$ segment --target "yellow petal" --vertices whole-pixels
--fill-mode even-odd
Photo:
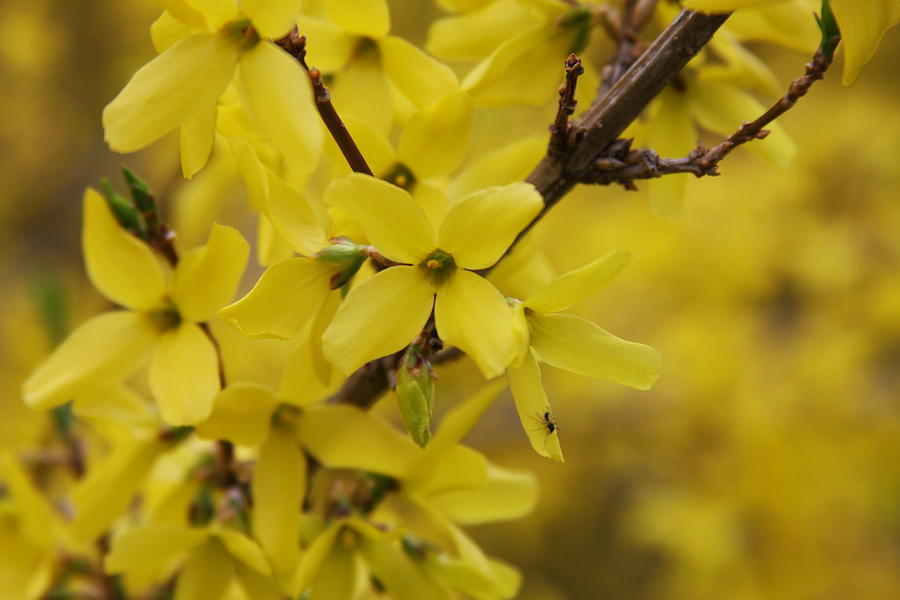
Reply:
[[[342,114],[342,120],[377,178],[385,179],[391,168],[395,166],[398,161],[396,153],[391,142],[385,134],[372,124],[355,117],[346,117]],[[349,165],[335,142],[330,137],[327,142],[327,151],[331,154],[335,169],[335,177],[343,176],[351,172]]]
[[[255,571],[264,575],[270,575],[271,569],[266,559],[264,554],[256,542],[243,533],[230,529],[220,528],[215,531],[215,534],[227,550],[230,555],[242,563]]]
[[[254,446],[263,441],[269,430],[271,417],[278,401],[269,389],[253,383],[234,383],[218,393],[214,400],[212,412],[206,420],[196,426],[195,431],[199,437],[212,440],[217,439],[227,440],[241,446]]]
[[[566,314],[540,315],[534,314],[529,317],[532,345],[542,360],[551,365],[571,372],[609,380],[641,390],[649,389],[658,378],[661,360],[658,352],[650,346],[622,340],[584,319]]]
[[[153,435],[159,426],[158,418],[145,398],[124,384],[119,383],[88,390],[77,395],[72,406],[74,413],[97,430],[101,435],[115,443]]]
[[[861,69],[874,55],[885,32],[900,21],[900,4],[895,0],[832,0],[831,6],[840,29],[845,50],[845,62],[842,80],[844,85],[851,85],[856,79]]]
[[[111,549],[104,559],[104,569],[109,574],[126,573],[131,576],[143,573],[152,574],[164,570],[171,561],[191,551],[210,536],[205,529],[192,529],[179,526],[143,525],[128,529],[112,539]]]
[[[744,121],[755,119],[765,111],[764,107],[752,96],[735,86],[718,82],[697,80],[690,87],[690,97],[693,114],[703,127],[726,137],[737,130]],[[796,144],[777,122],[766,127],[772,132],[767,138],[750,143],[746,147],[783,167],[788,166],[797,152]]]
[[[330,22],[307,15],[300,15],[298,26],[300,33],[307,36],[307,61],[309,65],[318,67],[323,73],[330,74],[343,70],[350,59],[360,38],[346,32],[340,27]],[[347,115],[341,113],[342,118]]]
[[[346,31],[353,34],[378,39],[386,35],[390,28],[390,18],[387,0],[359,0],[349,3],[344,0],[324,0],[325,7],[328,17]]]
[[[211,538],[193,553],[179,574],[175,590],[174,600],[219,600],[223,598],[234,577],[234,562],[220,542]]]
[[[428,501],[453,522],[462,525],[473,525],[492,522],[518,519],[530,513],[536,505],[538,493],[538,485],[536,477],[531,472],[506,469],[495,465],[489,465],[487,482],[485,486],[478,489],[449,491],[429,497]]]
[[[242,0],[241,5],[242,9],[251,19],[255,28],[263,37],[275,39],[285,35],[295,24],[304,0]]]
[[[339,209],[358,221],[368,239],[383,255],[395,261],[416,264],[437,247],[433,229],[426,215],[405,190],[369,176],[355,173],[331,183],[325,193],[324,202]]]
[[[183,323],[175,329],[165,333],[161,338],[150,366],[150,387],[159,405],[162,419],[167,423],[174,426],[193,425],[207,419],[212,409],[213,401],[219,390],[218,359],[216,350],[207,336],[196,324]]]
[[[329,378],[324,383],[316,369],[316,362],[319,358],[313,354],[313,344],[319,343],[308,337],[300,340],[298,344],[285,360],[282,377],[278,389],[278,396],[285,402],[300,406],[304,406],[323,399],[336,390],[342,378],[328,374]],[[339,298],[336,293],[333,298]]]
[[[459,89],[456,76],[449,67],[430,57],[414,45],[399,37],[391,36],[379,41],[384,70],[390,80],[403,95],[418,108],[426,108]]]
[[[306,198],[291,188],[279,177],[267,169],[269,196],[266,205],[266,213],[277,231],[290,245],[297,252],[306,256],[312,256],[327,244],[325,233],[318,222],[312,208]]]
[[[453,255],[457,265],[470,269],[481,269],[493,265],[504,253],[519,233],[543,208],[543,199],[532,184],[516,183],[477,192],[465,198],[451,208],[442,224],[438,238],[440,248]]]
[[[82,391],[123,379],[138,369],[157,338],[157,333],[143,315],[125,311],[118,311],[99,315],[89,320],[76,329],[32,374],[23,384],[23,398],[31,408],[47,409],[63,403]]]
[[[594,293],[614,277],[630,262],[632,256],[629,252],[613,251],[581,267],[563,274],[530,296],[524,303],[524,307],[543,313],[559,312],[567,309],[578,302]]]
[[[383,270],[351,289],[323,336],[323,349],[327,358],[347,374],[371,360],[394,353],[409,344],[422,330],[431,312],[434,296],[433,288],[418,267],[398,266]]]
[[[427,498],[434,494],[451,490],[481,488],[487,483],[488,460],[481,453],[465,446],[455,445],[432,449],[430,445],[411,470],[404,482],[404,492],[415,498]]]
[[[203,33],[189,36],[176,43],[137,71],[119,94],[103,111],[102,119],[106,140],[113,151],[125,153],[139,150],[154,142],[211,105],[223,92],[233,76],[239,55],[239,46],[222,34],[209,34]]]
[[[240,596],[238,600],[282,600],[286,597],[282,594],[278,581],[274,578],[264,576],[250,569],[239,563],[236,567],[237,578],[240,588],[244,593],[244,596]]]
[[[507,374],[519,418],[525,433],[532,447],[538,454],[559,462],[565,462],[560,448],[559,435],[543,385],[539,365],[530,349],[520,364],[509,368]]]
[[[429,178],[450,174],[462,161],[468,148],[473,115],[473,107],[466,94],[460,91],[448,95],[430,107],[418,113],[409,121],[400,138],[398,152],[400,161],[409,166],[418,178]]]
[[[386,135],[390,132],[394,110],[394,103],[390,83],[382,66],[379,53],[372,51],[361,53],[357,52],[345,67],[336,72],[329,88],[332,99],[339,114],[365,122]]]
[[[648,123],[647,136],[647,145],[665,157],[684,157],[697,146],[698,135],[694,127],[690,113],[690,105],[685,94],[668,89],[659,96],[658,109]],[[648,181],[647,186],[650,209],[658,216],[664,218],[673,218],[678,216],[683,202],[688,174],[675,174]]]
[[[79,482],[72,495],[72,499],[76,510],[76,516],[71,525],[71,532],[78,540],[86,542],[92,541],[107,530],[113,522],[124,514],[133,497],[144,481],[164,447],[153,438],[119,446],[100,463],[90,470],[88,476]]]
[[[429,220],[435,230],[439,228],[450,208],[450,200],[446,193],[443,191],[442,186],[426,181],[417,181],[412,190],[412,196],[417,204],[421,207],[428,217]]]
[[[728,12],[743,8],[775,1],[776,0],[684,0],[682,4],[687,8],[694,10],[712,12]]]
[[[312,585],[312,599],[332,599],[353,598],[358,584],[358,575],[359,565],[354,552],[342,545],[336,545],[332,550],[327,559],[321,566]]]
[[[337,536],[343,529],[343,524],[339,521],[334,521],[316,537],[303,556],[295,574],[291,585],[294,595],[302,595],[310,586],[334,548]]]
[[[160,265],[149,246],[121,227],[112,214],[104,198],[95,190],[88,188],[85,192],[83,201],[84,221],[82,240],[86,269],[93,284],[98,290],[115,303],[138,310],[146,310],[154,307],[161,302],[165,293],[165,279]]]
[[[322,125],[313,104],[312,94],[307,77],[299,63],[282,50],[269,42],[261,42],[241,56],[238,89],[243,103],[264,134],[281,153],[291,167],[301,173],[311,173],[318,163],[318,157],[322,142]]]
[[[237,168],[247,187],[251,207],[256,211],[262,211],[266,206],[269,195],[269,184],[266,170],[252,146],[247,141],[232,136],[229,140],[229,146]]]
[[[383,585],[392,599],[399,600],[451,600],[452,596],[449,591],[425,576],[422,570],[418,568],[400,547],[398,543],[375,541],[366,539],[362,542],[360,551],[372,573]]]
[[[534,106],[545,106],[564,77],[564,62],[572,43],[568,36],[560,35],[549,37],[544,26],[537,26],[505,41],[490,55],[469,72],[463,81],[463,88],[469,92],[476,106],[498,107],[523,104]]]
[[[525,179],[547,151],[547,134],[539,134],[506,144],[495,150],[481,155],[467,164],[463,170],[453,178],[447,187],[448,194],[455,199],[464,197],[479,190],[494,186],[504,185]]]
[[[303,329],[316,314],[330,292],[329,281],[334,271],[332,267],[308,258],[299,257],[285,259],[270,266],[262,275],[251,291],[241,299],[219,311],[219,316],[249,337],[272,337],[291,339],[299,336]]]
[[[263,214],[258,217],[257,238],[257,247],[256,258],[258,263],[262,266],[267,267],[281,261],[285,260],[294,256],[294,252],[286,240],[278,234],[274,226],[266,215]]]
[[[175,270],[171,285],[170,295],[183,319],[194,322],[208,321],[214,318],[217,311],[233,297],[244,270],[249,252],[249,246],[238,231],[230,227],[214,223],[206,245],[191,250],[183,255]]]
[[[501,0],[492,2],[469,14],[455,15],[435,20],[429,29],[426,47],[430,53],[444,60],[461,61],[479,60],[489,55],[499,45],[535,23],[535,19],[524,4],[516,0]]]
[[[202,12],[193,3],[188,0],[158,0],[162,7],[176,19],[188,25],[202,28],[206,28],[206,21]]]
[[[272,562],[275,571],[283,573],[294,568],[299,560],[300,518],[306,483],[306,460],[293,430],[275,425],[258,451],[252,481],[252,490],[254,502],[252,515],[253,533]]]
[[[456,346],[470,356],[486,378],[490,379],[501,374],[514,357],[514,341],[512,313],[501,294],[486,279],[462,269],[458,269],[438,287],[435,308],[435,318],[438,334],[445,344]]]
[[[194,33],[194,27],[179,19],[166,9],[151,26],[150,31],[152,43],[157,52],[160,53],[172,46],[179,41]],[[200,18],[202,23],[202,15]]]
[[[182,173],[185,178],[190,179],[206,165],[214,145],[217,115],[217,106],[214,101],[210,106],[199,111],[191,118],[183,123],[180,130],[180,148]]]
[[[729,32],[733,32],[740,41],[757,40],[765,40],[794,49],[810,56],[815,50],[821,38],[821,33],[814,19],[810,19],[810,3],[805,0],[783,0],[758,7],[753,10],[740,11],[730,17],[725,26]]]
[[[7,498],[11,497],[21,518],[21,525],[24,533],[31,542],[44,547],[52,551],[62,536],[63,524],[46,496],[36,488],[29,475],[12,455],[6,452],[0,452],[0,478],[3,482]]]
[[[233,0],[189,0],[204,16],[207,26],[211,30],[219,30],[227,23],[238,19],[241,15],[236,2]]]
[[[506,383],[502,378],[485,385],[475,393],[449,411],[441,421],[437,432],[429,443],[429,449],[443,448],[451,445],[460,442],[479,421],[505,387]]]
[[[398,477],[403,477],[420,454],[419,448],[407,437],[401,434],[378,417],[354,407],[345,405],[317,405],[305,409],[297,419],[297,433],[301,443],[316,459],[329,468],[355,468]]]

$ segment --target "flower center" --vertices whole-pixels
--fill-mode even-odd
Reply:
[[[147,314],[151,322],[159,332],[164,332],[178,327],[182,321],[180,314],[175,306],[170,300],[166,300],[164,304],[154,309],[150,310]]]
[[[426,271],[427,276],[431,278],[436,283],[443,281],[456,269],[456,265],[452,255],[440,249],[436,249],[423,259],[418,266]]]
[[[384,180],[410,192],[416,182],[416,177],[409,167],[402,163],[398,162],[393,165],[382,178]]]

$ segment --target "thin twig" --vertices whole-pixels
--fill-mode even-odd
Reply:
[[[571,53],[565,61],[565,80],[558,90],[559,100],[557,115],[550,129],[551,134],[547,153],[560,157],[565,153],[568,140],[569,130],[571,126],[569,119],[574,113],[577,104],[575,97],[578,77],[585,72],[581,61],[577,55]]]
[[[326,127],[341,151],[351,169],[356,172],[373,175],[372,171],[336,110],[331,100],[330,94],[322,79],[321,71],[314,67],[309,67],[306,61],[306,37],[300,34],[295,26],[287,35],[275,42],[298,61],[306,72],[312,85],[316,107]]]

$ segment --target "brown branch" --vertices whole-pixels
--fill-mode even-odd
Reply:
[[[374,175],[372,171],[336,110],[331,100],[330,94],[322,79],[321,71],[314,67],[309,67],[306,61],[306,37],[300,34],[295,26],[287,35],[275,42],[299,62],[306,72],[312,85],[316,107],[326,127],[353,171],[370,175]]]
[[[638,34],[649,22],[655,9],[658,0],[626,0],[623,14],[618,25],[618,29],[613,37],[617,42],[617,49],[612,61],[603,69],[601,86],[599,90],[599,96],[606,94],[615,82],[619,80],[641,54],[645,48],[638,38]]]
[[[585,72],[581,61],[577,55],[571,53],[565,61],[565,81],[559,88],[559,101],[557,115],[550,129],[551,134],[547,153],[556,156],[561,156],[565,153],[571,125],[569,119],[574,112],[576,107],[575,95],[578,77]]]
[[[654,178],[669,174],[689,173],[699,177],[719,175],[718,164],[737,147],[748,142],[767,137],[771,132],[764,128],[793,107],[801,97],[807,94],[814,83],[823,78],[833,59],[833,54],[826,54],[820,49],[806,67],[806,72],[791,83],[786,94],[756,120],[742,124],[737,131],[715,146],[707,148],[700,144],[684,158],[661,158],[655,151],[648,149],[630,149],[631,140],[616,140],[601,157],[595,160],[593,172],[586,173],[581,183],[605,185],[620,184],[630,190],[636,189],[633,180]]]

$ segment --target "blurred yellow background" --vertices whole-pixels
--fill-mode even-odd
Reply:
[[[723,177],[691,181],[682,217],[662,222],[648,211],[644,193],[585,187],[562,202],[539,228],[538,238],[559,271],[572,268],[615,248],[643,255],[601,294],[574,309],[619,336],[653,345],[663,354],[664,370],[655,390],[643,392],[543,369],[568,462],[558,466],[536,456],[527,446],[508,396],[502,397],[468,441],[503,465],[533,469],[543,491],[537,510],[523,521],[483,526],[472,531],[488,552],[518,565],[526,575],[522,599],[711,600],[892,600],[900,597],[900,193],[899,34],[894,30],[853,88],[843,88],[835,71],[782,120],[801,150],[793,166],[783,170],[741,149],[722,164]],[[103,305],[83,274],[79,244],[81,191],[104,176],[116,180],[123,160],[148,180],[164,201],[180,183],[177,150],[170,140],[131,158],[111,154],[104,145],[98,115],[135,69],[153,55],[147,29],[159,10],[154,1],[0,1],[0,114],[5,115],[0,130],[0,279],[0,447],[21,449],[38,437],[47,417],[26,412],[17,397],[21,380],[63,334]],[[426,21],[437,13],[428,1],[391,2],[399,32],[421,43]],[[801,71],[806,55],[762,49],[784,85]],[[475,372],[461,363],[440,371],[439,403],[460,395],[453,378]],[[509,114],[528,121],[523,129],[541,131],[553,112],[523,111]]]

